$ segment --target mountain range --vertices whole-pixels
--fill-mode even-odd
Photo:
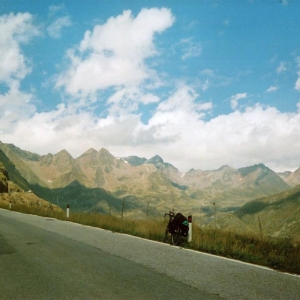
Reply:
[[[77,158],[73,158],[65,149],[55,154],[39,155],[19,148],[13,145],[0,142],[0,160],[10,175],[11,180],[15,182],[24,190],[31,190],[40,198],[63,207],[69,204],[73,210],[89,212],[95,212],[119,214],[124,206],[125,217],[145,218],[147,216],[161,216],[169,210],[181,211],[185,215],[192,214],[200,221],[206,220],[213,215],[214,209],[217,208],[219,214],[231,212],[235,213],[234,218],[241,220],[240,210],[250,201],[267,197],[289,191],[300,184],[300,168],[293,172],[276,173],[263,164],[259,164],[237,169],[225,165],[216,170],[196,170],[192,169],[185,173],[180,172],[175,166],[164,161],[161,157],[157,155],[149,159],[135,156],[123,157],[114,157],[107,149],[89,149]]]

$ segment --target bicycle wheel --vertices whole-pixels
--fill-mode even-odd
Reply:
[[[166,242],[168,239],[169,230],[168,225],[165,230],[165,234],[163,242]]]
[[[172,243],[174,245],[179,245],[181,240],[181,231],[180,227],[178,227],[175,232],[176,233],[172,233],[171,235]]]

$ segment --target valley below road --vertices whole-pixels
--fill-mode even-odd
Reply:
[[[300,299],[300,276],[277,272],[267,268],[252,265],[224,258],[147,240],[131,236],[60,220],[18,213],[6,210],[0,209],[0,300],[17,299],[27,300],[44,299],[153,299],[265,299]]]

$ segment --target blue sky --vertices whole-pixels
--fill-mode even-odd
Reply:
[[[190,169],[216,169],[226,164],[235,168],[263,163],[275,171],[294,170],[300,166],[300,27],[299,17],[300,2],[291,0],[239,1],[106,1],[102,0],[76,1],[58,1],[2,0],[0,4],[0,140],[41,155],[65,149],[75,158],[91,148],[98,149],[105,148],[116,156],[138,155],[149,158],[157,154],[184,172]]]

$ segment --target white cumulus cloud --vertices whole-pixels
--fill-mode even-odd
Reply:
[[[29,42],[32,37],[39,34],[38,28],[33,25],[33,20],[32,16],[28,13],[22,13],[14,14],[10,13],[12,14],[0,16],[0,82],[10,85],[11,82],[15,80],[22,80],[31,70],[30,66],[27,61],[26,58],[22,52],[20,45]]]
[[[28,43],[33,37],[40,34],[39,30],[33,23],[33,17],[28,13],[20,13],[16,14],[2,15],[0,18],[0,83],[7,87],[7,90],[0,95],[0,133],[12,133],[20,120],[30,118],[36,110],[35,106],[31,103],[33,99],[33,95],[20,91],[20,84],[27,74],[31,72],[31,67],[26,57],[22,51],[21,47],[24,43]]]
[[[129,114],[122,116],[109,115],[105,117],[97,117],[90,112],[77,112],[63,105],[59,105],[56,110],[48,112],[32,112],[30,116],[21,116],[14,127],[9,130],[2,130],[1,135],[3,141],[9,141],[24,149],[40,154],[55,153],[63,149],[69,151],[75,158],[91,147],[98,149],[104,147],[114,155],[120,157],[131,155],[137,155],[150,158],[157,153],[166,161],[171,163],[182,171],[186,171],[191,168],[200,169],[215,169],[225,164],[235,167],[242,167],[263,162],[269,167],[277,171],[294,170],[300,166],[299,152],[300,148],[300,115],[299,110],[295,113],[283,113],[272,107],[264,108],[258,104],[252,107],[248,107],[242,112],[237,110],[227,115],[221,115],[205,121],[206,116],[214,108],[211,102],[201,102],[199,95],[191,88],[183,85],[179,87],[166,99],[160,102],[149,121],[146,125],[142,123],[139,114]],[[22,106],[20,102],[18,110],[22,112]]]
[[[131,11],[127,10],[117,17],[111,17],[104,25],[96,25],[92,31],[86,31],[84,37],[79,46],[68,51],[67,56],[70,61],[69,67],[67,71],[62,73],[57,79],[56,86],[64,88],[67,93],[73,96],[77,96],[81,94],[88,95],[107,88],[112,87],[137,86],[147,79],[153,79],[153,70],[150,70],[144,60],[155,55],[158,53],[154,43],[154,38],[156,33],[161,33],[173,24],[174,20],[170,10],[165,8],[159,9],[153,8],[151,9],[142,9],[140,13],[134,18]]]
[[[0,133],[7,132],[13,132],[14,128],[19,120],[26,119],[30,118],[36,110],[35,106],[31,102],[33,97],[31,94],[27,94],[19,91],[19,84],[15,81],[11,86],[8,92],[0,95]]]

